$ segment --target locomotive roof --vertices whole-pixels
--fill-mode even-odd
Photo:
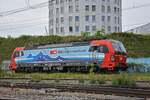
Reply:
[[[89,43],[93,40],[106,40],[104,38],[102,39],[90,39],[84,40],[80,40],[76,42],[77,41],[67,42],[61,43],[51,44],[53,43],[41,44],[33,45],[29,47],[25,47],[25,50],[32,49],[40,49],[53,48],[65,47],[78,46],[86,46],[91,44]]]
[[[30,49],[41,49],[52,48],[65,47],[78,46],[83,46],[90,45],[90,42],[73,42],[69,43],[64,43],[52,44],[48,44],[36,45],[29,47],[25,47],[25,50]]]

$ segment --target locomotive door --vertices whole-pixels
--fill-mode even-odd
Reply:
[[[94,45],[90,47],[89,51],[91,52],[90,57],[93,62],[97,62],[98,60],[98,50],[99,46],[98,45]]]

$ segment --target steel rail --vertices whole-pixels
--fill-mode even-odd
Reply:
[[[0,77],[0,80],[29,80],[33,78],[29,77],[24,77],[26,78],[19,77],[21,78],[17,77],[8,77],[4,78]],[[54,80],[59,79],[57,78],[41,78],[41,80]],[[75,79],[69,78],[59,78],[61,80],[78,80],[80,79],[76,79],[74,78]],[[150,79],[149,81],[135,81],[137,82],[141,82],[150,83]],[[83,79],[86,80],[90,80],[88,79]],[[110,81],[112,80],[108,80],[106,81]]]
[[[101,85],[104,87],[111,87],[109,86],[114,87],[126,88],[139,89],[143,89],[147,90],[150,89],[150,87],[145,87],[137,86],[139,87],[135,86],[119,86],[105,85]],[[13,78],[0,78],[0,82],[4,80],[30,80],[33,78],[21,78],[15,77]],[[78,81],[81,79],[77,79],[65,78],[59,78],[59,80],[70,81]],[[41,80],[45,80],[50,81],[52,80],[53,81],[57,79],[58,78],[41,78]],[[150,81],[136,81],[136,83],[146,83],[150,84]],[[84,81],[88,81],[91,79],[84,79]],[[106,80],[106,82],[110,82],[112,80]]]
[[[62,91],[77,92],[96,93],[94,94],[108,94],[106,95],[111,94],[109,95],[113,94],[117,95],[130,96],[139,97],[146,98],[150,98],[150,88],[149,90],[141,89],[137,88],[139,89],[134,88],[136,89],[130,88],[114,87],[108,86],[106,87],[98,85],[93,85],[77,84],[62,84],[46,83],[29,83],[31,82],[25,83],[18,83],[4,82],[0,82],[0,87],[6,87],[17,88],[34,89],[52,88],[58,89]]]

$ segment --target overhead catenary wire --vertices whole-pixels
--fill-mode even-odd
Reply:
[[[136,9],[145,7],[149,7],[150,5],[150,3],[147,4],[139,5],[127,8],[123,8],[122,10],[125,11]]]
[[[0,25],[1,25],[5,26],[3,27],[11,25],[15,25],[19,23],[21,23],[21,24],[25,22],[26,23],[28,24],[28,22],[33,22],[45,20],[50,20],[46,17],[40,17],[38,18],[28,19],[16,21],[12,22],[6,22],[8,23],[4,22],[6,23],[0,23]],[[0,28],[1,28],[1,27],[0,26]]]
[[[41,2],[43,3],[36,4],[29,7],[25,7],[11,10],[2,12],[0,12],[0,17],[2,17],[14,14],[25,11],[33,9],[39,9],[37,8],[47,7],[48,6],[48,2]]]
[[[26,7],[16,9],[2,12],[0,12],[0,16],[2,17],[13,14],[25,11],[29,10],[34,9],[45,7],[47,7],[49,3],[50,2],[44,2],[37,4],[31,6],[29,2],[29,0],[27,0],[26,3],[28,6]],[[139,5],[132,7],[127,8],[123,8],[122,11],[126,11],[139,8],[150,6],[150,4],[142,4],[144,5]]]
[[[20,8],[8,11],[2,12],[0,12],[0,16],[4,16],[2,17],[9,15],[21,12],[29,10],[34,9],[40,8],[48,6],[48,2],[44,2],[37,4],[31,6],[29,2],[29,0],[26,0],[26,2],[28,6],[29,7]],[[128,8],[124,8],[123,11],[131,10],[134,9],[144,7],[150,6],[150,4],[142,4],[144,5],[140,5]],[[1,23],[0,22],[0,24],[1,24]],[[8,23],[8,25],[9,25],[9,24]]]
[[[27,24],[29,25],[23,24],[22,26],[18,25],[20,26],[11,26],[10,24],[10,26],[6,28],[0,29],[0,31],[11,30],[17,30],[15,29],[19,30],[23,28],[29,27],[28,28],[31,26],[34,26],[32,27],[39,25],[47,25],[49,23],[45,22],[41,22],[43,23],[33,23]]]

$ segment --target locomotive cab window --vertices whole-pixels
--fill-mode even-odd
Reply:
[[[89,52],[94,52],[105,53],[109,53],[109,51],[107,47],[108,46],[103,45],[99,45],[97,46],[92,46],[90,47]]]
[[[89,50],[89,52],[93,52],[98,51],[99,46],[91,46]]]
[[[107,47],[108,46],[102,45],[100,45],[98,51],[98,52],[103,53],[109,53],[109,51]]]
[[[14,53],[14,58],[23,56],[24,55],[23,51],[19,51]]]

